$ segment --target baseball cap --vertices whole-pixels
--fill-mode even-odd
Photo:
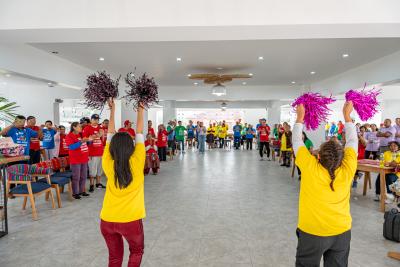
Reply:
[[[128,120],[127,119],[124,123],[124,126],[126,126],[130,123],[132,123]]]
[[[100,118],[98,114],[93,114],[91,117],[91,119],[99,120]]]

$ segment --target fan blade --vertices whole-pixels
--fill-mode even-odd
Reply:
[[[205,79],[219,77],[219,75],[215,74],[190,74],[192,75],[188,78],[193,79],[203,79],[201,80]]]
[[[221,75],[222,78],[226,78],[225,77],[233,79],[236,78],[249,78],[253,77],[247,74],[224,74],[226,75]]]

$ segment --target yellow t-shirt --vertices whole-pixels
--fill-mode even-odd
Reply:
[[[146,217],[144,198],[144,167],[146,155],[145,152],[145,147],[143,143],[136,143],[135,150],[130,159],[130,162],[133,180],[129,186],[123,189],[121,189],[115,186],[114,167],[114,161],[111,156],[109,149],[109,143],[107,143],[105,147],[102,159],[102,164],[104,172],[107,178],[107,185],[100,217],[103,220],[109,222],[117,222],[121,223],[135,221]]]
[[[284,134],[282,134],[281,141],[281,151],[291,151],[291,148],[287,148],[286,145],[286,135]]]
[[[300,188],[299,207],[299,215],[298,228],[306,233],[318,236],[332,236],[341,234],[351,229],[352,220],[350,212],[350,194],[351,186],[357,167],[357,155],[355,150],[349,147],[345,148],[343,161],[341,165],[335,172],[335,179],[333,185],[335,191],[331,190],[330,185],[331,179],[328,172],[308,150],[305,146],[301,146],[296,156],[296,164],[301,170],[302,176]]]
[[[218,133],[218,137],[221,138],[226,138],[227,134],[227,126],[223,127],[224,126],[221,126],[219,131]]]
[[[394,161],[399,164],[400,164],[400,152],[394,153],[393,153],[390,151],[385,151],[383,157],[384,155],[384,161],[385,163],[389,163]],[[399,178],[400,176],[400,172],[397,172],[396,174]],[[393,154],[397,154],[395,156],[395,159],[393,158]]]

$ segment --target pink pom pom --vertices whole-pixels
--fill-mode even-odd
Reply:
[[[345,95],[346,101],[353,101],[353,106],[355,110],[359,116],[362,121],[366,121],[370,119],[378,112],[377,108],[379,105],[377,98],[381,91],[374,88],[370,90],[365,90],[365,86],[362,91],[349,90]]]
[[[304,122],[307,130],[315,130],[319,127],[320,123],[326,121],[329,114],[330,110],[327,105],[332,103],[337,100],[331,97],[325,97],[318,93],[313,93],[309,92],[304,94],[296,99],[292,104],[292,107],[295,107],[300,104],[303,104],[305,109],[305,115]]]

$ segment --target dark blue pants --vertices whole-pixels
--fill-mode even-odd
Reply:
[[[240,148],[241,136],[235,136],[234,139],[234,145],[235,149],[239,149]]]
[[[389,186],[393,183],[398,179],[397,175],[393,173],[388,173],[390,174],[386,174],[385,179],[386,177],[386,187],[387,193],[392,193],[390,189],[389,190]],[[380,176],[379,174],[376,180],[375,187],[376,185],[376,194],[380,195],[381,188],[380,187]]]

